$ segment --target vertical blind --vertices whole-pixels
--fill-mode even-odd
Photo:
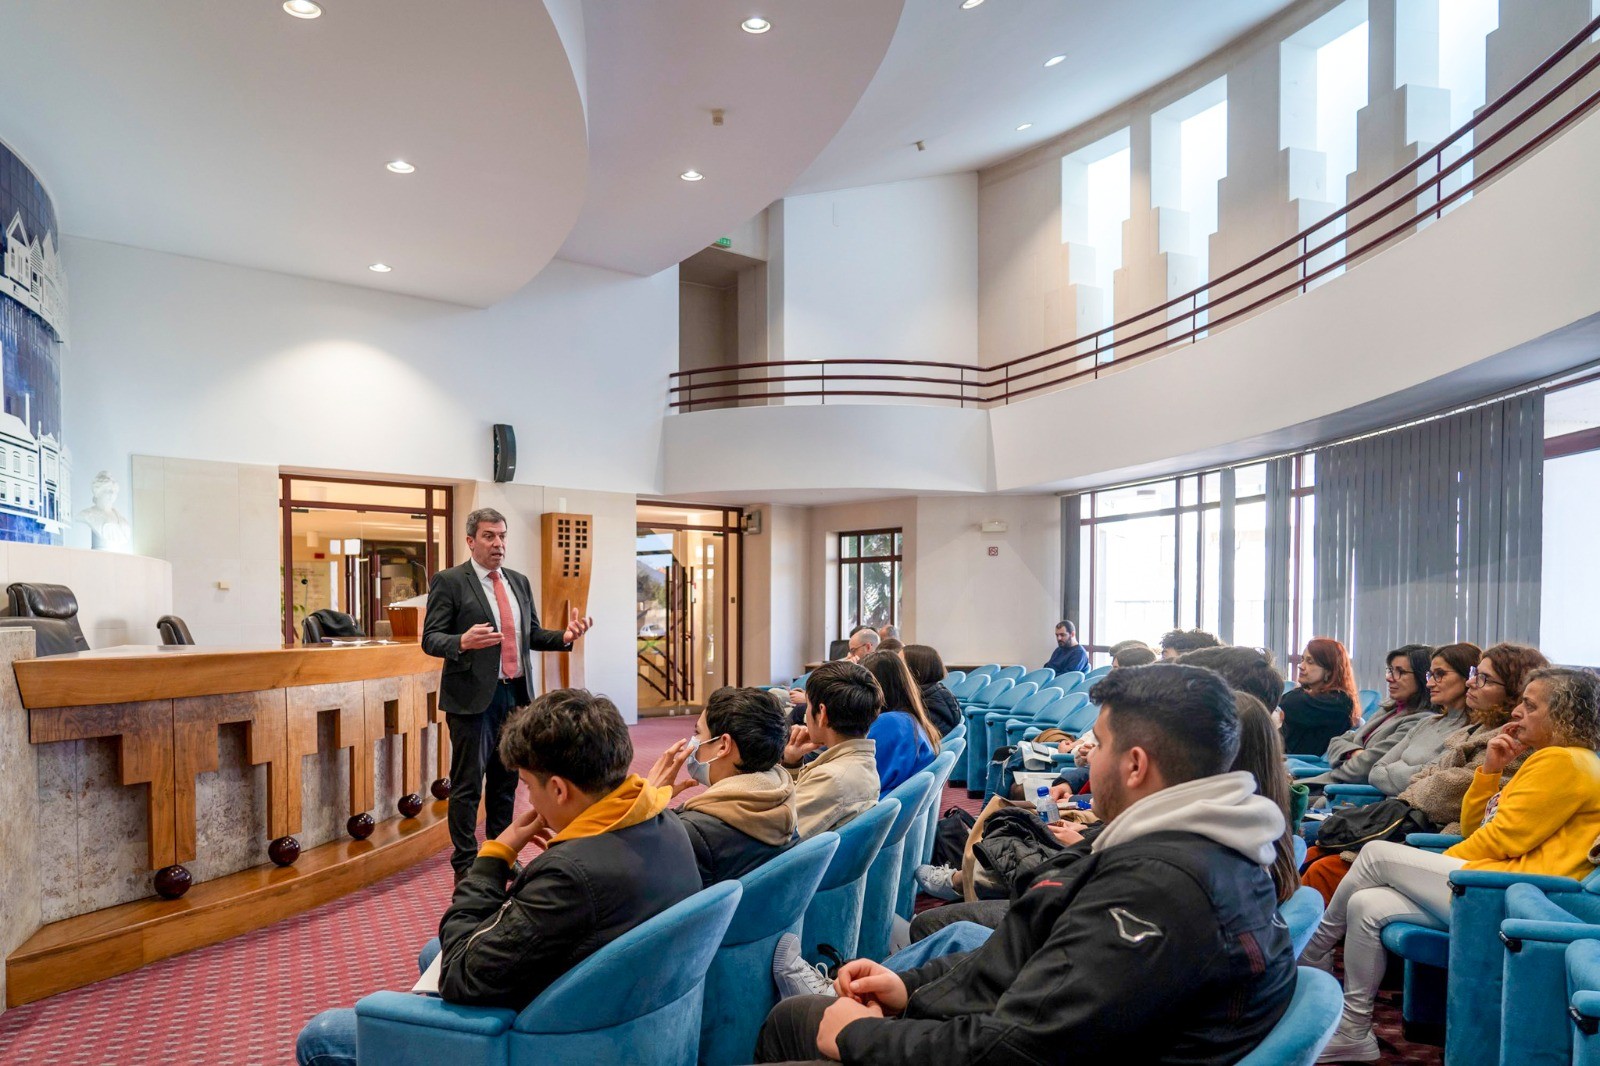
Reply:
[[[1505,639],[1537,644],[1542,544],[1543,393],[1531,392],[1435,420],[1316,451],[1315,585],[1314,618],[1317,635],[1339,638],[1351,652],[1362,687],[1380,688],[1386,651],[1412,641],[1436,645],[1464,639],[1484,647]]]

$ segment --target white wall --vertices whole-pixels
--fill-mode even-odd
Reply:
[[[977,351],[977,178],[971,173],[788,198],[770,218],[783,232],[770,246],[772,256],[783,261],[776,291],[783,307],[771,323],[784,334],[778,359],[877,358],[972,362]]]
[[[751,686],[792,679],[803,672],[803,664],[815,657],[812,621],[806,592],[813,584],[809,538],[809,515],[807,507],[761,504],[747,508],[746,514],[759,514],[763,532],[742,537],[745,566],[743,613],[744,627],[744,682]]]
[[[63,245],[72,296],[72,344],[63,357],[65,424],[83,507],[94,471],[108,469],[126,484],[131,454],[461,479],[488,479],[492,465],[489,426],[512,423],[519,435],[519,483],[572,484],[613,492],[649,492],[658,487],[666,378],[677,361],[677,271],[643,279],[557,260],[523,290],[495,307],[481,311],[102,243],[70,239]]]

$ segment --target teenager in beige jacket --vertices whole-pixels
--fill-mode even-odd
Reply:
[[[793,727],[783,755],[783,766],[794,776],[799,835],[802,839],[838,827],[878,802],[879,784],[874,741],[865,736],[883,707],[882,691],[870,672],[855,663],[843,660],[826,663],[812,672],[806,684],[807,708],[805,725]],[[821,753],[809,763],[802,763],[807,755],[820,749]]]

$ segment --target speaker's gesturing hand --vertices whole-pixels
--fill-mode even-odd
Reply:
[[[592,617],[582,617],[577,608],[571,608],[569,618],[569,623],[563,634],[564,641],[568,643],[574,642],[593,626],[594,622]]]
[[[480,623],[473,626],[460,636],[460,646],[463,651],[480,649],[499,645],[503,638],[501,633],[495,630],[491,623]]]

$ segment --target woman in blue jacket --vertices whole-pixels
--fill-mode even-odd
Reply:
[[[878,651],[868,655],[860,662],[877,680],[884,695],[884,707],[866,736],[874,741],[881,797],[932,763],[938,751],[940,733],[929,722],[916,684],[903,660],[896,653]]]

